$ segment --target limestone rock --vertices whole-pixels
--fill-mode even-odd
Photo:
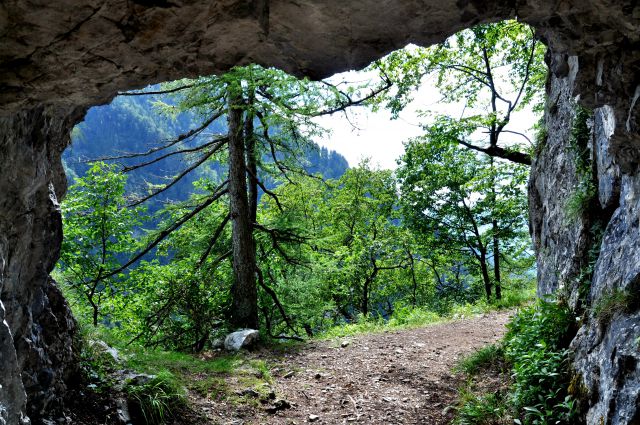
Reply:
[[[529,184],[530,230],[537,256],[538,296],[553,295],[557,290],[572,292],[571,284],[580,271],[587,246],[588,226],[580,217],[570,217],[567,210],[567,205],[580,180],[576,166],[576,159],[571,147],[571,132],[574,122],[577,104],[574,92],[575,80],[579,70],[579,60],[575,56],[565,59],[567,69],[564,77],[558,78],[552,75],[548,88],[549,101],[545,113],[547,135],[538,148],[540,153],[535,158],[532,166]]]
[[[240,349],[249,347],[253,344],[258,341],[259,337],[259,331],[251,329],[243,329],[245,330],[240,330],[227,335],[224,342],[225,349],[229,351],[239,351]]]
[[[638,237],[640,202],[640,175],[637,170],[630,174],[628,169],[636,154],[632,145],[623,161],[614,145],[631,136],[620,132],[619,111],[615,107],[617,100],[595,109],[591,130],[590,150],[597,195],[588,208],[571,218],[568,213],[567,204],[581,178],[576,169],[577,161],[571,138],[576,102],[582,99],[575,96],[580,74],[590,75],[593,63],[574,57],[567,59],[567,68],[558,76],[552,76],[548,85],[549,102],[545,115],[548,131],[546,142],[533,165],[529,187],[531,228],[538,262],[538,293],[559,295],[569,300],[574,309],[585,318],[572,344],[572,368],[575,374],[571,390],[583,401],[587,424],[631,425],[640,422],[640,353],[638,345],[640,334],[640,304],[637,300],[640,293],[640,241]],[[593,311],[617,290],[629,294],[628,306],[618,306],[607,322],[595,316]],[[595,87],[611,85],[605,80],[612,76],[595,74]],[[606,63],[611,59],[601,58],[599,63]]]
[[[129,425],[132,423],[132,419],[131,415],[129,411],[128,401],[124,398],[119,398],[115,400],[116,407],[116,411],[118,423],[122,425]]]
[[[96,349],[103,354],[109,357],[110,360],[115,363],[120,363],[121,360],[119,351],[117,349],[110,346],[105,342],[100,340],[95,340],[88,343],[95,349]]]

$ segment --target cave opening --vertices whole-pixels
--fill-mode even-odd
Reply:
[[[5,174],[0,182],[0,260],[1,310],[0,417],[8,423],[27,423],[27,410],[35,417],[60,402],[65,389],[64,377],[73,361],[70,333],[74,325],[59,294],[50,284],[48,275],[56,260],[62,239],[60,216],[56,200],[62,198],[66,186],[59,156],[68,143],[69,131],[91,105],[106,103],[116,92],[174,78],[226,71],[233,65],[256,62],[320,78],[340,69],[357,68],[407,42],[428,45],[472,24],[516,15],[536,27],[551,48],[547,59],[553,75],[546,87],[550,100],[544,156],[534,166],[535,178],[530,185],[531,229],[538,258],[539,294],[564,290],[573,304],[586,294],[589,304],[630,287],[637,274],[637,239],[633,233],[637,219],[638,109],[637,48],[638,5],[625,1],[606,4],[591,0],[578,5],[543,1],[517,3],[441,2],[417,7],[410,2],[385,3],[361,1],[340,5],[312,2],[258,2],[238,8],[238,2],[181,5],[110,1],[100,5],[68,5],[60,3],[39,6],[36,13],[26,2],[14,1],[1,6],[2,76],[0,160]],[[622,309],[602,331],[599,321],[587,316],[573,345],[575,356],[572,361],[589,403],[587,423],[629,423],[637,414],[637,375],[617,372],[618,357],[638,354],[632,349],[638,336],[633,327],[638,314]],[[576,183],[575,163],[566,155],[570,112],[567,101],[579,94],[581,105],[593,109],[594,165],[600,206],[611,214],[602,238],[602,249],[595,253],[589,245],[590,231],[581,219],[567,220],[562,210]],[[586,266],[590,267],[591,286],[576,285]]]

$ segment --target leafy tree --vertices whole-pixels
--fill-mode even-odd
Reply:
[[[68,285],[77,296],[86,299],[90,306],[93,326],[97,326],[104,307],[114,302],[113,297],[123,291],[121,274],[108,276],[110,271],[120,266],[120,260],[135,248],[135,241],[133,237],[133,228],[141,224],[139,216],[142,212],[142,208],[125,208],[124,189],[127,177],[118,173],[115,166],[99,162],[92,165],[87,174],[70,187],[62,209],[65,233],[58,267]]]
[[[476,264],[479,268],[487,300],[491,299],[492,290],[495,286],[497,299],[501,297],[500,278],[500,251],[495,245],[505,247],[506,251],[513,252],[516,246],[524,243],[523,231],[526,227],[526,201],[524,187],[527,171],[525,167],[480,159],[471,151],[461,148],[445,134],[433,132],[425,136],[408,141],[398,172],[401,188],[401,196],[406,218],[410,226],[431,238],[430,244],[441,247],[462,260],[463,264]],[[491,277],[491,267],[495,273]]]
[[[129,312],[121,312],[128,317],[124,331],[145,344],[197,352],[203,350],[213,330],[225,330],[230,301],[229,296],[233,276],[230,264],[224,260],[229,256],[230,234],[229,230],[222,231],[214,245],[210,245],[212,229],[220,229],[220,223],[228,213],[227,205],[221,199],[206,208],[195,218],[187,222],[159,244],[152,261],[144,261],[128,275],[129,296]],[[178,204],[169,206],[163,227],[189,212],[188,206]],[[197,203],[202,195],[192,195],[192,202]]]
[[[229,200],[229,213],[220,223],[221,231],[231,223],[231,257],[233,266],[234,282],[231,288],[230,322],[237,327],[258,328],[258,295],[256,279],[267,293],[273,296],[274,292],[268,288],[256,261],[256,233],[266,234],[277,252],[284,253],[277,247],[281,243],[301,240],[296,235],[286,230],[269,228],[256,222],[259,193],[278,199],[268,187],[269,181],[290,180],[290,174],[305,174],[303,164],[298,163],[302,151],[312,146],[311,138],[323,131],[311,119],[316,116],[343,111],[350,106],[361,103],[388,87],[385,81],[370,94],[363,94],[364,88],[354,88],[344,91],[328,84],[296,79],[280,71],[254,66],[232,69],[229,73],[219,76],[204,77],[194,81],[182,81],[166,86],[166,91],[176,92],[176,105],[159,105],[166,111],[172,112],[190,111],[202,116],[202,124],[192,130],[148,151],[119,157],[120,159],[136,157],[148,158],[134,166],[128,166],[127,170],[137,169],[176,155],[191,155],[191,163],[170,182],[139,199],[135,204],[140,204],[167,190],[191,172],[207,162],[216,159],[228,163],[227,176],[207,186],[208,196],[201,197],[196,205],[162,229],[146,248],[128,262],[125,266],[132,264],[157,245],[172,232],[195,217],[220,198],[225,197]],[[182,143],[204,133],[209,126],[226,115],[227,121],[227,134],[215,134],[191,147],[180,147]],[[214,245],[221,232],[215,231],[209,245]]]
[[[395,221],[397,217],[397,198],[394,178],[389,170],[372,170],[365,161],[357,167],[349,170],[339,179],[324,211],[332,215],[324,221],[333,224],[328,230],[327,238],[334,247],[334,260],[339,271],[335,276],[336,293],[348,293],[349,304],[365,316],[369,314],[374,304],[371,297],[385,272],[405,267],[406,258],[399,237],[399,228]],[[347,312],[346,303],[342,301],[343,306],[342,311]]]
[[[509,125],[515,112],[531,105],[537,113],[541,112],[541,100],[546,73],[546,68],[543,61],[544,46],[536,40],[534,30],[525,24],[509,20],[496,23],[479,25],[471,29],[461,31],[444,42],[428,48],[411,48],[394,52],[376,64],[394,83],[395,90],[382,93],[377,99],[378,105],[384,104],[396,115],[412,100],[412,95],[427,77],[433,77],[445,103],[460,104],[463,111],[459,116],[424,114],[433,121],[425,126],[425,131],[447,134],[450,139],[465,147],[493,157],[498,157],[520,164],[531,165],[530,151],[521,142],[531,143],[526,135],[511,129]]]
[[[294,184],[284,185],[276,190],[282,200],[283,209],[289,220],[298,223],[297,230],[307,238],[307,249],[302,257],[311,268],[301,267],[297,278],[291,279],[296,282],[314,280],[317,284],[324,313],[334,310],[344,320],[354,321],[357,314],[368,315],[386,310],[389,314],[393,309],[390,302],[396,291],[394,272],[404,270],[410,264],[403,242],[401,225],[398,220],[397,198],[395,179],[389,170],[372,170],[366,161],[357,167],[350,169],[339,180],[327,182],[325,186],[312,180],[301,180]],[[276,206],[270,202],[265,210],[266,215],[277,216]]]

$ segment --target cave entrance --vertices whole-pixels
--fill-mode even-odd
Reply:
[[[105,331],[121,350],[130,350],[125,343],[190,353],[212,352],[212,344],[236,328],[238,304],[236,263],[249,260],[236,257],[234,211],[238,202],[231,194],[234,138],[241,137],[241,176],[252,242],[240,251],[253,250],[255,272],[252,282],[256,316],[238,326],[257,329],[274,339],[299,339],[333,332],[342,325],[358,326],[373,320],[392,324],[411,314],[446,315],[468,303],[502,304],[534,295],[533,255],[528,250],[525,185],[533,144],[534,110],[540,112],[544,77],[543,48],[530,27],[511,20],[468,29],[432,49],[409,45],[368,66],[364,71],[341,74],[319,82],[298,79],[280,71],[255,65],[235,68],[227,74],[171,82],[120,95],[109,105],[91,109],[73,133],[73,142],[63,157],[71,186],[62,207],[66,226],[61,259],[54,274],[62,284],[81,322]],[[348,159],[326,148],[337,137],[332,147],[349,146],[348,136],[367,139],[364,150]],[[359,121],[380,124],[365,131]],[[381,134],[382,127],[396,123],[395,129]],[[450,224],[457,221],[468,229],[459,231]],[[338,137],[324,128],[338,129]],[[387,168],[374,164],[384,160]],[[364,160],[363,154],[378,155]]]
[[[27,412],[36,419],[60,404],[74,359],[71,336],[74,327],[62,298],[48,280],[63,239],[57,200],[66,192],[60,157],[68,143],[69,132],[90,106],[107,103],[115,93],[181,77],[223,73],[236,64],[261,63],[320,79],[342,69],[359,68],[410,41],[422,45],[437,43],[458,30],[480,23],[517,16],[536,27],[551,49],[547,59],[554,76],[546,88],[553,95],[551,135],[557,140],[568,139],[562,118],[568,116],[564,101],[580,93],[582,105],[597,108],[594,128],[605,135],[601,147],[608,169],[598,177],[606,207],[615,209],[622,189],[635,193],[629,178],[623,186],[620,175],[635,176],[638,162],[637,53],[637,5],[622,1],[605,8],[588,1],[579,5],[547,1],[522,3],[454,1],[420,3],[365,0],[336,4],[316,1],[194,2],[184,6],[171,2],[105,2],[98,6],[51,3],[34,8],[31,3],[15,1],[0,6],[2,57],[1,61],[0,140],[3,178],[0,182],[0,352],[4,361],[0,363],[0,417],[9,423],[27,423]],[[564,215],[548,213],[562,210],[567,188],[575,183],[571,177],[573,168],[559,148],[553,158],[539,164],[531,196],[536,214],[532,219],[532,231],[540,259],[541,293],[553,292],[562,278],[570,283],[585,256],[578,252],[585,246],[582,232],[569,233],[560,223]],[[627,382],[602,373],[597,382],[589,381],[584,384],[601,397],[625,393],[619,386]],[[636,413],[618,411],[636,403],[618,403],[598,399],[592,418],[637,417]],[[622,286],[633,273],[631,261],[611,267]],[[615,340],[612,353],[604,353],[602,358],[616,359],[619,343]],[[543,177],[557,173],[561,178],[549,182]],[[595,356],[584,361],[584,370],[592,366]]]

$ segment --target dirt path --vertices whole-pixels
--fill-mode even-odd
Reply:
[[[498,312],[417,329],[357,336],[340,340],[312,342],[295,351],[278,355],[264,351],[250,354],[255,358],[264,360],[273,367],[270,372],[274,379],[272,386],[277,398],[286,401],[275,413],[269,413],[266,408],[274,406],[274,401],[261,405],[256,401],[253,405],[210,400],[196,397],[194,401],[213,424],[302,424],[311,422],[322,424],[448,424],[454,414],[449,406],[455,403],[458,388],[462,383],[461,378],[452,373],[452,369],[460,358],[502,338],[510,312]]]

